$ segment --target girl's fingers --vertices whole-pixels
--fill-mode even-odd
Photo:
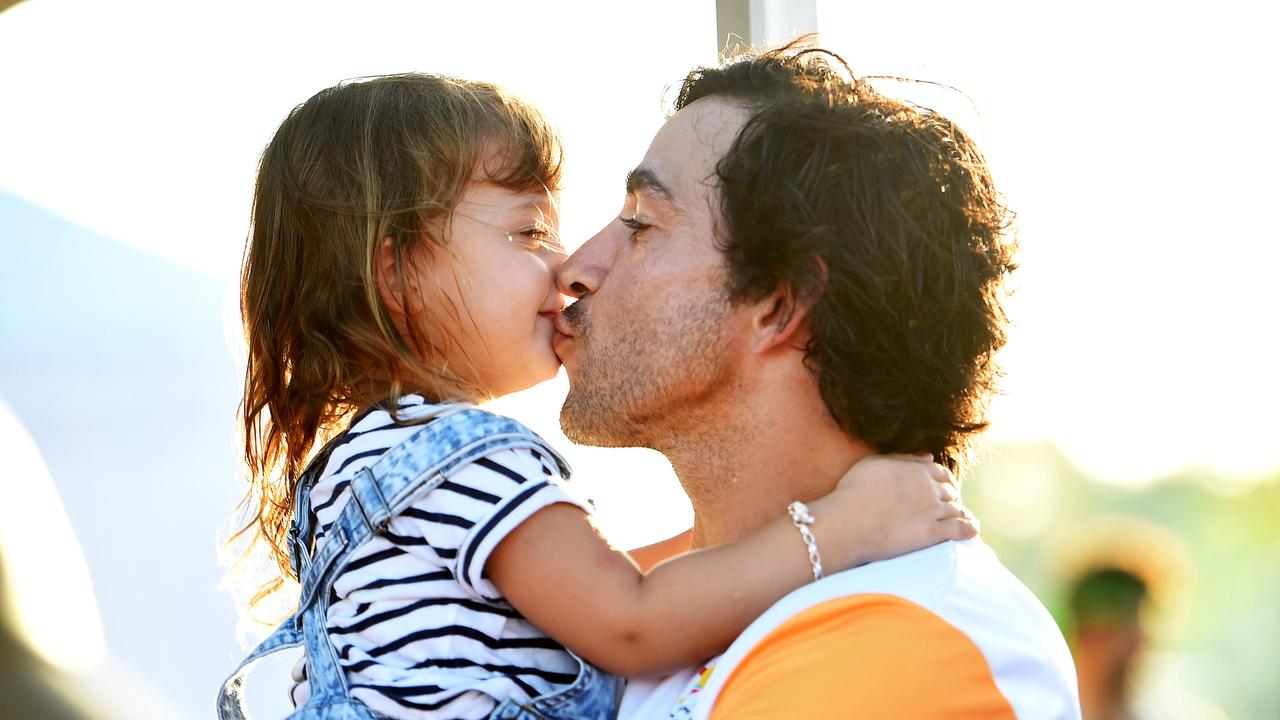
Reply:
[[[945,484],[939,484],[937,490],[940,501],[944,503],[955,503],[959,498],[958,494],[953,486]]]
[[[973,517],[966,507],[958,499],[954,498],[950,500],[944,500],[940,515],[936,519],[939,521],[944,521],[956,518],[969,518]]]
[[[940,484],[945,485],[949,485],[953,487],[958,487],[958,483],[953,472],[948,468],[935,464],[935,480]]]
[[[980,522],[974,517],[959,517],[945,520],[939,523],[944,539],[953,540],[967,540],[976,537],[980,531]]]
[[[968,539],[978,537],[978,533],[982,531],[982,524],[968,512],[963,515],[938,520],[937,531],[943,539]]]

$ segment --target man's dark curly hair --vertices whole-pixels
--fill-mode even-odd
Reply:
[[[971,438],[987,426],[987,403],[998,373],[992,357],[1005,342],[1004,279],[1014,268],[1009,213],[995,189],[983,156],[962,129],[934,111],[883,95],[852,73],[840,56],[798,42],[715,67],[695,69],[683,80],[675,110],[710,96],[745,106],[750,117],[715,170],[721,198],[720,241],[729,267],[729,296],[736,301],[757,300],[785,285],[799,298],[813,300],[805,362],[817,377],[826,407],[843,429],[882,452],[927,452],[956,470]]]

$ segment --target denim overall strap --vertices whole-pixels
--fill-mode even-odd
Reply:
[[[407,508],[420,496],[444,482],[447,476],[462,466],[488,454],[504,449],[529,448],[552,460],[563,477],[570,477],[568,462],[536,434],[516,421],[480,410],[466,409],[433,420],[400,444],[384,453],[374,464],[355,473],[348,490],[350,498],[315,552],[302,584],[300,614],[305,612],[341,571],[351,553],[371,536],[384,530],[392,518]]]
[[[246,716],[243,709],[243,684],[252,664],[263,657],[277,651],[301,645],[304,641],[303,634],[295,627],[294,619],[290,618],[278,627],[248,655],[222,685],[217,700],[217,715],[220,720],[245,720]]]
[[[240,663],[220,689],[216,707],[219,720],[243,720],[246,716],[243,707],[243,686],[253,664],[261,658],[278,651],[303,645],[306,640],[303,630],[302,613],[298,612],[285,621],[251,651],[249,655]],[[334,438],[321,449],[300,475],[295,491],[294,516],[287,537],[291,566],[297,578],[303,579],[310,567],[309,544],[311,533],[311,520],[309,492],[325,463],[334,444],[338,438]]]
[[[323,463],[313,462],[300,477],[295,490],[294,516],[288,536],[290,556],[290,562],[295,578],[302,578],[310,566],[310,554],[309,549],[312,532],[312,515],[310,510],[309,493],[318,472],[317,468],[323,467]]]
[[[624,678],[607,673],[591,665],[577,655],[570,652],[579,665],[579,673],[572,684],[549,694],[533,698],[526,702],[518,702],[512,699],[505,700],[489,715],[488,720],[615,720],[625,685]]]
[[[241,688],[251,663],[278,650],[305,644],[310,695],[307,707],[341,704],[347,699],[346,679],[327,634],[326,619],[332,583],[356,548],[387,526],[390,519],[461,466],[500,449],[529,448],[552,460],[563,477],[571,475],[567,461],[533,432],[516,421],[475,409],[447,410],[351,479],[348,502],[314,553],[309,552],[313,530],[308,495],[330,447],[323,448],[298,481],[295,515],[289,534],[291,562],[303,587],[297,612],[252,651],[224,684],[218,699],[218,720],[244,720]]]
[[[313,531],[310,492],[315,482],[326,466],[334,447],[346,437],[347,433],[341,433],[328,441],[313,457],[301,474],[294,490],[294,515],[289,534],[290,563],[295,577],[300,581],[310,566],[310,553]]]

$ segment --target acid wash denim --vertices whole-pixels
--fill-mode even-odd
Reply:
[[[311,548],[313,525],[307,497],[328,453],[325,448],[298,481],[294,519],[289,532],[291,565],[302,586],[298,610],[247,656],[222,686],[217,701],[218,720],[246,720],[241,689],[251,663],[281,649],[304,646],[310,695],[305,704],[287,717],[291,720],[388,720],[349,695],[346,678],[325,629],[332,584],[356,548],[387,527],[389,520],[446,479],[453,471],[490,453],[511,448],[529,448],[555,461],[564,478],[570,476],[566,461],[537,435],[516,421],[461,405],[434,418],[404,442],[383,454],[372,466],[358,472],[349,485],[349,501],[318,548]],[[587,664],[575,655],[581,670],[572,685],[520,704],[507,698],[490,715],[491,720],[614,720],[625,681]]]

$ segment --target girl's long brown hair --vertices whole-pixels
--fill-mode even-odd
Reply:
[[[408,339],[399,333],[381,299],[374,272],[375,253],[385,237],[392,240],[400,289],[408,288],[404,269],[448,245],[442,229],[469,181],[492,182],[516,191],[558,188],[561,159],[559,136],[535,108],[490,84],[432,75],[406,74],[346,82],[316,94],[288,115],[261,156],[252,211],[252,228],[243,261],[240,306],[248,354],[241,413],[249,490],[241,506],[246,519],[231,541],[252,537],[243,552],[247,556],[263,541],[279,573],[249,600],[250,609],[292,580],[287,533],[293,517],[298,478],[312,454],[359,410],[384,402],[394,411],[402,394],[413,391],[438,400],[475,398],[480,392],[435,360],[432,352],[453,341],[429,323],[408,323]]]

